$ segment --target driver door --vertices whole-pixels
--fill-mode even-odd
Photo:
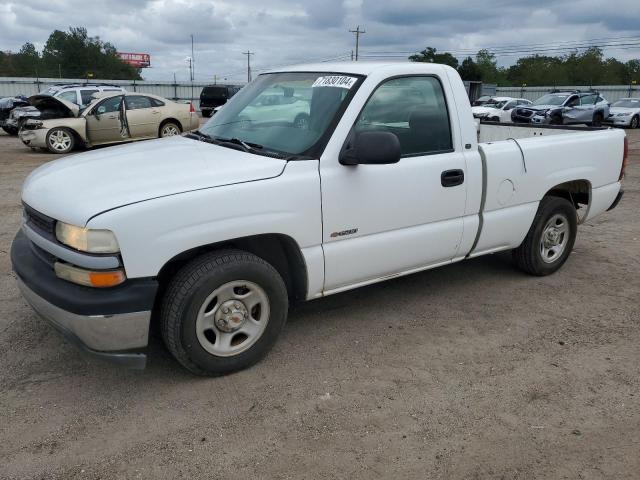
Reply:
[[[454,148],[452,118],[456,120],[455,112],[449,112],[442,83],[435,76],[409,76],[388,80],[376,89],[361,112],[351,131],[379,130],[394,133],[400,141],[402,156],[399,162],[391,164],[346,166],[339,163],[338,158],[322,158],[320,164],[322,187],[323,248],[325,257],[325,292],[335,291],[451,261],[456,255],[461,241],[467,192],[465,155],[460,147]]]
[[[92,144],[96,144],[117,142],[126,140],[129,135],[123,120],[123,96],[114,96],[106,99],[94,107],[92,111],[86,117],[88,138]]]

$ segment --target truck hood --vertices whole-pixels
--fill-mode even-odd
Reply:
[[[182,137],[173,137],[105,148],[54,161],[44,165],[33,171],[25,181],[22,194],[23,201],[33,208],[55,219],[83,226],[93,217],[105,211],[146,200],[196,190],[276,177],[284,170],[287,161],[239,151]]]

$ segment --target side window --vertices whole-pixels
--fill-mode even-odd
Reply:
[[[449,116],[442,86],[436,77],[423,76],[425,77],[406,77],[389,80],[378,87],[369,99],[354,126],[354,131],[380,130],[392,132],[399,138],[402,156],[414,156],[453,150]]]
[[[576,96],[573,96],[567,101],[566,106],[569,107],[575,107],[580,106],[580,97]]]
[[[153,106],[156,107],[160,107],[165,106],[165,103],[157,99],[149,97]]]
[[[114,96],[116,97],[111,97],[107,99],[98,105],[94,112],[100,110],[101,114],[104,113],[116,112],[120,109],[120,105],[122,98],[121,96]],[[103,110],[104,107],[104,112]]]
[[[70,91],[64,92],[56,96],[56,97],[75,104],[78,105],[77,94],[75,90],[74,91]]]
[[[137,95],[129,96],[125,97],[126,108],[129,110],[141,109],[148,108],[152,108],[151,100],[149,97]]]
[[[80,90],[82,105],[87,105],[93,101],[92,95],[99,92],[98,90]]]
[[[518,105],[527,105],[531,103],[530,101],[526,100],[522,99],[524,100],[518,100]]]
[[[505,105],[504,110],[507,111],[512,110],[517,104],[517,102],[515,101],[510,101]]]
[[[595,95],[587,95],[582,97],[581,102],[582,105],[585,106],[593,105],[596,101],[597,96]]]

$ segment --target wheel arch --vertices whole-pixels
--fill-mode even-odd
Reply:
[[[586,211],[588,214],[588,209],[591,202],[592,189],[592,185],[590,181],[585,179],[579,179],[561,183],[553,187],[546,192],[543,197],[554,196],[564,198],[571,202],[577,210],[583,205],[587,207]],[[585,213],[582,217],[586,217]]]
[[[168,282],[180,268],[192,259],[209,252],[226,248],[234,248],[252,253],[271,264],[278,272],[284,280],[291,303],[296,303],[306,299],[308,287],[308,277],[306,263],[300,247],[292,237],[282,234],[270,233],[236,238],[199,246],[183,252],[173,257],[163,265],[157,276],[161,288],[157,298],[161,298]]]

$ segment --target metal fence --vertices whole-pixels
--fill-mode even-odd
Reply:
[[[496,96],[505,96],[510,97],[525,98],[533,101],[547,93],[552,89],[563,90],[582,90],[586,91],[592,89],[598,91],[608,102],[614,102],[622,98],[635,97],[640,97],[640,86],[634,85],[606,85],[602,86],[574,86],[520,87],[496,87]]]
[[[18,95],[30,96],[38,93],[53,85],[66,84],[102,83],[112,84],[120,86],[131,92],[149,93],[177,101],[188,101],[193,100],[195,107],[199,109],[199,102],[200,94],[204,86],[212,83],[194,82],[153,81],[82,79],[38,78],[0,77],[0,98]]]

